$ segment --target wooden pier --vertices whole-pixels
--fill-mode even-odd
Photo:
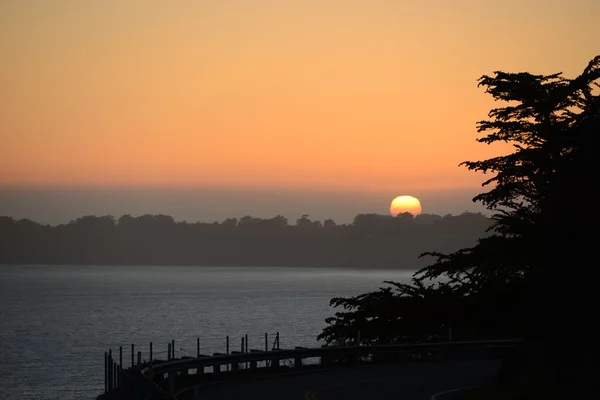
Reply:
[[[225,353],[201,354],[198,339],[195,357],[186,356],[175,358],[175,340],[168,343],[168,357],[163,360],[153,358],[153,344],[149,343],[149,360],[142,360],[142,355],[133,344],[127,354],[131,357],[131,365],[126,369],[123,364],[124,348],[120,346],[117,354],[110,350],[105,353],[105,382],[104,393],[98,396],[98,400],[201,400],[203,386],[253,377],[286,373],[299,373],[311,370],[337,368],[350,365],[385,363],[416,362],[426,359],[455,359],[503,356],[507,350],[514,349],[520,340],[503,340],[409,344],[376,345],[332,347],[326,346],[313,348],[297,347],[290,349],[280,349],[279,344],[279,336],[277,332],[271,346],[265,334],[265,347],[261,349],[249,349],[247,335],[240,338],[240,351],[229,351],[230,340],[226,338]]]
[[[240,337],[240,351],[230,350],[230,337],[225,336],[225,353],[213,353],[209,355],[201,353],[201,339],[196,337],[196,348],[195,357],[185,356],[177,359],[175,355],[175,340],[171,340],[167,345],[167,359],[156,358],[154,353],[155,349],[154,343],[150,342],[148,346],[148,360],[142,358],[142,351],[137,350],[135,345],[131,344],[130,349],[125,350],[131,359],[129,367],[125,367],[123,359],[124,355],[124,347],[119,345],[118,352],[111,349],[104,353],[104,393],[97,398],[101,400],[141,399],[153,398],[160,399],[172,399],[174,396],[165,396],[164,390],[160,389],[153,383],[162,381],[160,377],[152,377],[148,372],[157,366],[163,365],[177,361],[196,359],[216,359],[220,356],[254,354],[280,350],[279,332],[276,332],[270,344],[268,332],[264,334],[264,349],[248,349],[248,334]],[[202,368],[195,368],[193,374],[199,376],[206,377],[206,382],[211,382],[231,376],[234,371],[236,376],[248,369],[258,367],[258,363],[254,361],[245,361],[247,362],[225,364],[223,372],[221,366],[208,365]],[[181,371],[173,375],[178,377],[178,385],[184,376],[189,376],[189,371]],[[269,366],[270,360],[265,360],[265,366]],[[152,392],[153,397],[146,397]]]

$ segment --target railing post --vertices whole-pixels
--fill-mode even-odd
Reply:
[[[115,360],[115,379],[114,377],[115,383],[115,388],[118,389],[119,387],[119,365]]]
[[[153,342],[150,342],[149,345],[149,362],[152,363],[153,359]]]
[[[122,366],[123,364],[123,351],[122,346],[119,346],[119,365]]]
[[[134,349],[134,345],[132,342],[131,347],[131,365],[133,368],[135,364],[134,360],[134,356],[135,352]]]
[[[114,360],[112,357],[112,352],[113,351],[109,350],[109,375],[110,389],[111,391],[114,390],[115,386],[114,377]]]
[[[112,376],[113,378],[112,367],[113,362],[112,359],[112,352],[113,351],[109,350],[108,359],[108,391],[109,393],[112,392]]]
[[[121,384],[123,387],[124,389],[126,386],[125,374],[123,368],[124,367],[120,367],[119,372],[120,376],[120,380]]]
[[[269,333],[265,332],[264,337],[265,347],[265,351],[266,351],[270,350],[268,348],[268,334]]]
[[[197,358],[201,357],[200,356],[200,339],[198,336],[197,341]]]
[[[248,334],[245,334],[245,338],[244,342],[245,346],[245,350],[244,353],[248,353]],[[248,363],[246,360],[245,364],[245,368],[248,369]]]
[[[118,383],[117,370],[118,367],[116,362],[117,361],[113,362],[113,388],[115,391],[118,387]]]
[[[105,377],[104,384],[105,390],[104,388],[105,394],[108,393],[108,352],[105,352],[104,355],[104,375]]]
[[[360,330],[357,331],[355,346],[360,346],[360,338],[361,340]]]
[[[171,342],[172,359],[175,359],[175,342],[173,338]]]
[[[276,332],[276,347],[278,351],[280,348],[280,337],[279,332]]]
[[[226,338],[226,355],[229,355],[230,353],[230,348],[229,350],[230,345],[229,340],[229,335],[227,335]],[[228,363],[225,370],[230,371],[230,364]]]
[[[171,359],[171,343],[168,343],[168,352],[167,361],[170,361]]]

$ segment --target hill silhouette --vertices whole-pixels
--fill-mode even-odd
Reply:
[[[473,246],[483,236],[493,221],[483,214],[466,212],[460,215],[421,214],[415,218],[407,212],[396,217],[374,214],[358,214],[352,224],[337,225],[333,220],[314,221],[304,214],[292,225],[281,215],[266,219],[245,216],[239,219],[229,218],[221,222],[207,223],[176,222],[172,217],[165,215],[146,215],[135,217],[124,215],[117,219],[112,216],[85,216],[66,224],[54,226],[40,224],[27,219],[16,220],[9,217],[0,217],[0,264],[156,265],[255,266],[303,266],[377,268],[421,268],[429,262],[418,258],[421,253],[432,250],[447,252]]]

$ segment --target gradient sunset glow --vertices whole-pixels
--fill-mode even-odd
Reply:
[[[290,190],[381,194],[381,212],[385,212],[391,193],[478,189],[483,178],[456,166],[464,160],[484,158],[505,150],[476,143],[475,125],[495,104],[477,86],[477,77],[495,70],[578,73],[598,51],[600,1],[479,1],[238,0],[192,1],[104,0],[7,0],[0,2],[0,50],[0,110],[0,185],[4,187],[156,187]]]

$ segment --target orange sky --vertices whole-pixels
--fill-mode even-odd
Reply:
[[[182,0],[173,2],[148,0],[3,0],[0,4],[0,186],[143,186],[291,188],[326,190],[362,190],[378,192],[478,187],[483,178],[456,166],[460,161],[491,156],[501,150],[476,143],[475,122],[485,117],[493,102],[476,84],[477,77],[495,70],[578,74],[600,50],[600,1],[594,0],[465,0],[461,1],[341,0]]]

